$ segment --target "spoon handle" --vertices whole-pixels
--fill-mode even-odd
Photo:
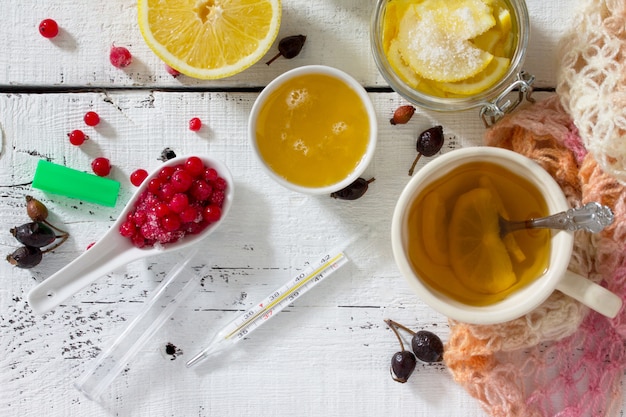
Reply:
[[[609,207],[601,205],[596,202],[591,202],[579,208],[574,208],[550,216],[518,222],[511,222],[509,231],[525,228],[546,228],[562,230],[574,231],[582,229],[591,232],[596,233],[601,231],[614,222],[614,215]]]
[[[48,312],[79,291],[100,277],[109,273],[135,259],[141,257],[140,250],[129,245],[114,236],[109,234],[73,261],[57,272],[40,283],[29,292],[28,299],[29,304],[35,313],[42,314]]]

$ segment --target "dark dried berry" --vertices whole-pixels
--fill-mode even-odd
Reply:
[[[416,149],[418,154],[409,170],[409,177],[413,174],[415,166],[422,155],[429,157],[433,156],[440,151],[444,143],[443,127],[439,125],[430,128],[421,133],[418,137],[416,143]]]
[[[34,221],[41,221],[46,220],[48,216],[48,212],[47,208],[43,203],[36,199],[28,195],[25,197],[26,201],[26,207],[28,216]]]
[[[171,148],[167,147],[161,152],[160,158],[159,159],[164,162],[165,162],[176,157],[176,155],[174,151]]]
[[[41,262],[43,256],[42,252],[39,248],[27,246],[24,246],[17,249],[11,254],[6,256],[6,260],[11,264],[20,268],[28,269],[33,267],[37,265]]]
[[[416,357],[420,360],[428,363],[439,362],[443,360],[444,347],[440,338],[432,332],[423,330],[415,333],[412,339],[412,349]]]
[[[10,229],[10,233],[21,243],[27,246],[41,248],[54,242],[57,237],[54,231],[43,223],[39,222],[30,222]]]
[[[417,361],[415,355],[409,351],[404,350],[395,353],[392,357],[390,371],[393,379],[398,382],[402,383],[406,382],[413,372],[416,366]]]
[[[364,178],[358,178],[355,181],[346,187],[336,192],[331,193],[330,196],[334,198],[346,200],[355,200],[363,196],[368,189],[370,183],[376,179],[372,178],[366,181]]]
[[[302,49],[306,39],[306,35],[294,35],[283,38],[279,42],[278,49],[279,53],[269,60],[266,64],[269,65],[275,60],[279,57],[282,56],[288,59],[292,59],[298,55]]]

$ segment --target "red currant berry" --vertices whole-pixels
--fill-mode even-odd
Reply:
[[[194,207],[193,206],[189,206],[179,214],[180,220],[185,223],[189,223],[194,222],[199,219],[198,218],[199,211]]]
[[[189,129],[192,131],[196,132],[200,130],[202,126],[202,123],[200,119],[196,117],[193,118],[189,120]]]
[[[111,169],[111,165],[109,159],[103,157],[99,157],[94,159],[91,164],[93,172],[100,177],[104,177],[110,174]]]
[[[199,176],[203,173],[205,168],[204,164],[200,158],[193,156],[188,158],[185,162],[185,170],[190,174],[195,177]]]
[[[175,78],[179,76],[181,73],[177,70],[173,68],[167,64],[164,64],[166,72]]]
[[[182,213],[185,209],[189,207],[189,203],[187,195],[183,193],[176,193],[171,199],[168,204],[169,209],[176,213]]]
[[[117,47],[113,45],[110,51],[109,58],[112,65],[117,68],[124,68],[131,64],[132,60],[132,56],[130,52],[127,48],[123,47]]]
[[[176,170],[169,181],[173,186],[176,191],[181,192],[186,192],[191,186],[193,182],[193,178],[190,174],[183,170]]]
[[[219,177],[213,182],[213,186],[218,190],[225,190],[227,186],[227,184],[224,178],[220,177]]]
[[[223,191],[214,191],[210,199],[211,203],[220,207],[223,205],[223,202],[225,198],[225,195]]]
[[[217,179],[218,178],[218,174],[216,170],[213,168],[207,168],[204,175],[207,182],[211,182]]]
[[[162,185],[159,193],[159,197],[164,201],[168,201],[175,195],[177,191],[173,185],[169,183],[166,183]]]
[[[161,169],[158,174],[158,178],[162,180],[164,182],[169,181],[169,180],[174,172],[175,172],[175,168],[171,166],[166,166]]]
[[[79,130],[74,130],[68,134],[69,140],[72,145],[79,146],[83,144],[85,140],[87,140],[90,138],[86,135],[85,135],[83,131]]]
[[[161,218],[171,213],[170,209],[166,203],[162,202],[159,202],[161,203],[157,203],[153,208],[153,211],[156,216],[160,218]]]
[[[132,184],[138,187],[145,180],[148,175],[147,171],[143,169],[138,169],[133,172],[132,172],[130,176],[130,180]]]
[[[132,240],[133,245],[139,248],[146,246],[146,240],[139,232],[131,237],[131,242]]]
[[[201,202],[209,199],[213,191],[212,187],[206,182],[202,180],[195,180],[192,185],[190,189],[190,193],[193,198],[197,201]]]
[[[147,215],[145,211],[138,211],[133,215],[133,219],[134,223],[138,226],[142,226],[145,223],[147,219]]]
[[[136,232],[136,227],[135,225],[132,221],[128,220],[121,224],[120,229],[119,231],[122,236],[127,237],[132,237],[134,236]]]
[[[148,184],[147,188],[151,193],[155,194],[159,193],[161,187],[163,183],[160,178],[156,177],[150,180]]]
[[[97,113],[93,111],[88,111],[84,116],[84,122],[89,126],[96,126],[100,123],[100,118],[98,114]]]
[[[57,36],[59,31],[59,27],[56,21],[52,19],[45,19],[39,23],[39,31],[42,36],[46,38],[53,38]]]
[[[211,204],[211,205],[206,206],[203,211],[203,219],[208,222],[214,222],[220,219],[221,215],[221,208],[215,204]]]
[[[173,214],[171,214],[166,216],[161,219],[161,224],[166,231],[172,232],[176,231],[180,229],[181,223],[180,219],[177,215]]]

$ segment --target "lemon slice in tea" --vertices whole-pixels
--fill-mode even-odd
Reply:
[[[436,191],[432,191],[424,197],[422,211],[422,232],[424,249],[429,258],[435,263],[444,266],[449,265],[448,241],[447,230],[448,222],[445,204],[440,194]]]
[[[476,188],[460,195],[452,211],[448,235],[450,258],[451,267],[458,279],[468,288],[479,293],[494,294],[504,291],[516,283],[516,276],[513,270],[512,262],[506,247],[499,235],[498,215],[497,204],[490,190],[483,188]]]
[[[148,46],[169,66],[188,76],[203,79],[215,79],[227,77],[240,72],[252,65],[262,58],[272,45],[278,33],[281,17],[281,0],[138,0],[138,21],[140,30]]]

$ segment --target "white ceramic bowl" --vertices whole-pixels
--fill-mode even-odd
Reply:
[[[316,195],[327,194],[341,190],[359,178],[372,160],[377,142],[377,120],[373,105],[365,89],[350,75],[336,68],[320,65],[310,65],[293,69],[279,76],[267,85],[256,100],[250,114],[248,124],[248,136],[255,155],[265,172],[275,181],[286,188],[300,193]],[[256,126],[260,111],[273,93],[286,82],[294,78],[310,74],[320,74],[329,76],[340,80],[357,93],[363,104],[367,113],[369,122],[369,138],[365,153],[353,171],[347,176],[336,183],[320,187],[308,187],[293,183],[277,173],[269,166],[260,153],[256,137]]]

